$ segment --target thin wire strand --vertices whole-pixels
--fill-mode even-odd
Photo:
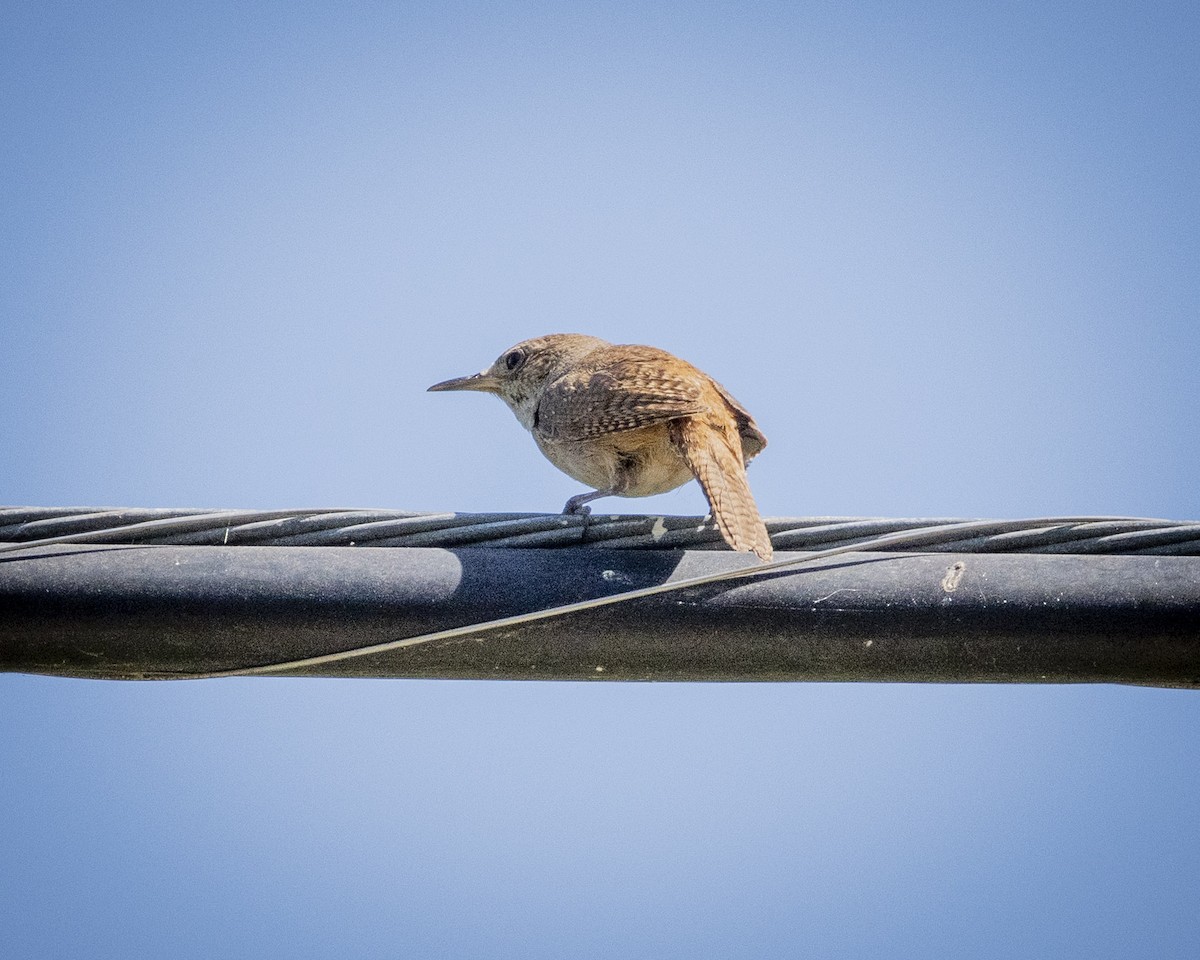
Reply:
[[[0,508],[0,554],[60,544],[77,543],[154,545],[448,547],[635,549],[724,549],[716,527],[696,517],[625,515],[581,517],[543,514],[424,514],[364,509],[275,510],[271,511],[69,508]],[[1053,535],[1043,531],[1047,520],[1008,522],[973,537],[929,544],[932,550],[962,552],[1018,552],[1200,555],[1200,523],[1140,518],[1094,517]],[[963,522],[954,518],[768,518],[767,523],[776,550],[817,550],[837,547],[870,536]]]

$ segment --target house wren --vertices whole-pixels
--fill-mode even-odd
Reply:
[[[695,477],[701,485],[723,539],[736,551],[751,551],[764,561],[772,557],[772,546],[747,481],[745,464],[767,445],[751,415],[717,382],[692,365],[658,348],[611,344],[598,338],[579,334],[554,334],[524,341],[504,352],[489,368],[479,373],[434,384],[429,391],[472,390],[496,394],[508,405],[548,459],[568,475],[594,490],[568,499],[563,513],[588,513],[587,501],[610,495],[637,497],[668,492]]]

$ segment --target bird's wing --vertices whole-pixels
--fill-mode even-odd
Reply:
[[[742,443],[744,459],[747,463],[765,448],[767,440],[748,411],[732,396],[726,388],[714,380],[712,383],[731,409]]]
[[[610,433],[643,427],[705,412],[707,408],[703,398],[703,374],[669,354],[654,348],[624,346],[605,351],[606,356],[584,369],[573,371],[548,384],[536,409],[534,431],[545,439],[555,441],[579,441]]]

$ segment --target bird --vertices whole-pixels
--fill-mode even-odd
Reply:
[[[494,394],[504,401],[553,465],[592,490],[568,499],[563,514],[589,514],[588,502],[605,496],[639,497],[665,493],[695,478],[703,490],[720,534],[733,551],[752,552],[764,563],[772,558],[772,544],[747,482],[746,464],[766,447],[767,440],[747,410],[722,385],[696,367],[662,349],[643,345],[615,344],[585,334],[552,334],[523,341],[506,350],[482,372],[435,383],[428,391],[476,391]]]

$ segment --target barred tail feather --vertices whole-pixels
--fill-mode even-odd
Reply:
[[[714,423],[704,417],[684,417],[670,422],[671,437],[704,491],[710,505],[713,517],[724,540],[736,551],[755,553],[762,561],[769,561],[773,554],[770,538],[759,513],[748,483],[741,450],[741,441],[731,423],[728,430],[723,423]]]

